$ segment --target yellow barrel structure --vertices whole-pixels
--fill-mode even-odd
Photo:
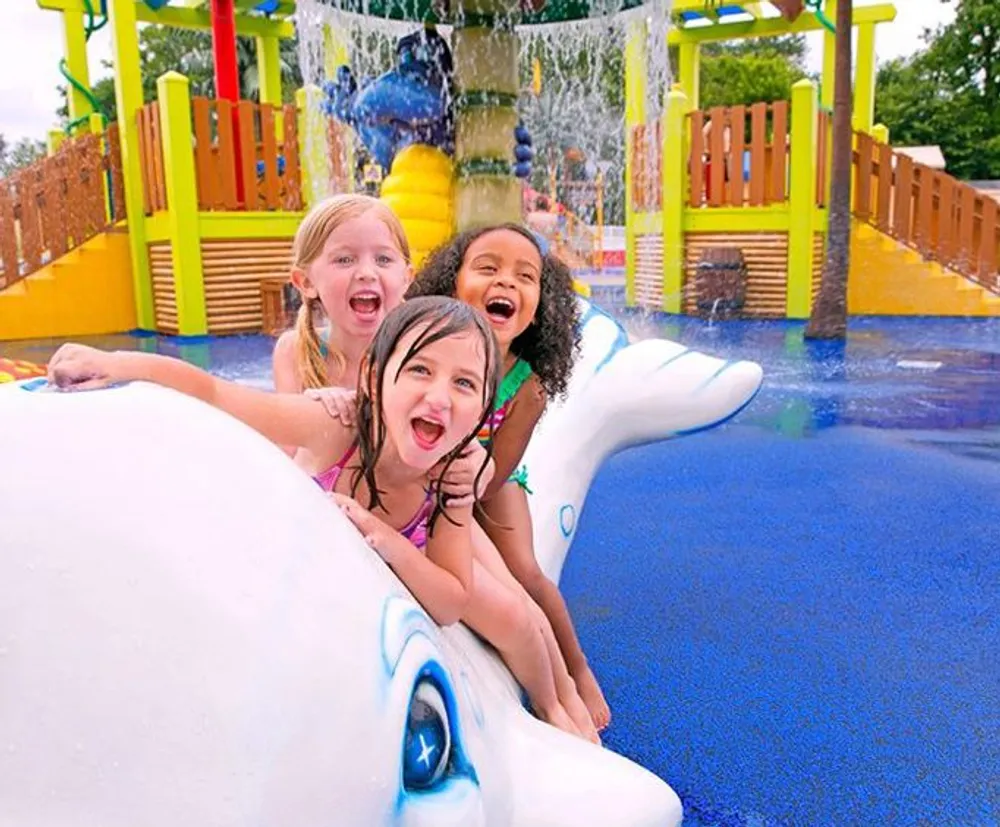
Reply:
[[[451,158],[441,150],[431,146],[422,144],[405,147],[394,158],[390,172],[382,184],[380,197],[395,213],[403,225],[411,251],[411,259],[415,269],[419,267],[430,252],[451,238],[455,224],[454,207],[454,164]]]

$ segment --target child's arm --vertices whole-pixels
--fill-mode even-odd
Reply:
[[[319,455],[344,452],[354,439],[354,431],[328,415],[321,403],[300,394],[274,394],[219,379],[179,359],[137,352],[106,352],[80,345],[69,344],[61,347],[51,359],[48,368],[49,380],[59,387],[73,389],[99,388],[119,382],[138,380],[160,384],[201,400],[230,414],[278,444],[304,447]]]
[[[272,357],[273,379],[276,391],[280,393],[301,393],[303,389],[300,374],[297,367],[296,358],[297,333],[293,330],[288,330],[281,334],[276,344]]]
[[[428,537],[426,555],[417,549],[409,540],[348,497],[334,493],[334,499],[346,515],[364,536],[366,541],[392,569],[434,620],[441,626],[451,625],[462,617],[470,594],[472,581],[471,508],[449,510],[449,516],[461,525],[453,526],[442,517],[436,523],[433,537]]]
[[[495,464],[495,473],[483,496],[483,500],[488,500],[504,485],[521,461],[535,427],[545,409],[547,397],[536,376],[532,375],[518,391],[511,404],[511,408],[505,420],[494,435],[492,456]]]
[[[461,620],[471,595],[473,564],[471,527],[474,522],[472,503],[464,506],[446,506],[443,513],[434,524],[433,534],[428,534],[425,554],[416,553],[418,558],[449,575],[447,603],[441,606],[447,619],[443,620],[435,616],[435,620],[443,626]],[[393,566],[405,583],[406,578],[398,566]],[[416,575],[416,564],[412,573]]]

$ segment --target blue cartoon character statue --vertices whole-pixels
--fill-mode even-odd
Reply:
[[[359,86],[348,66],[339,66],[335,80],[326,83],[326,112],[353,128],[373,159],[390,174],[382,182],[381,197],[398,215],[406,231],[416,267],[430,251],[450,238],[455,228],[455,98],[452,55],[446,40],[430,25],[399,39],[396,46],[396,67],[377,78]],[[519,179],[530,175],[533,156],[530,135],[520,123],[514,131],[515,147],[510,169]]]

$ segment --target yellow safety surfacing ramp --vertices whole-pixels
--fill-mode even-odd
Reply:
[[[853,225],[848,296],[848,312],[855,315],[887,315],[1000,317],[1000,297],[984,289],[974,282],[934,262],[924,260],[921,255],[867,224],[855,221]]]
[[[95,335],[127,331],[136,328],[135,304],[127,233],[107,232],[98,235],[32,274],[0,290],[0,341],[35,338]]]

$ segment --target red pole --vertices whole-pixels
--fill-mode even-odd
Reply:
[[[237,104],[239,100],[239,78],[236,45],[236,33],[234,0],[211,0],[211,16],[215,80],[217,98],[231,101],[234,105],[232,112],[234,139],[234,150],[236,189],[237,198],[241,203],[244,199],[244,190],[242,156]]]

